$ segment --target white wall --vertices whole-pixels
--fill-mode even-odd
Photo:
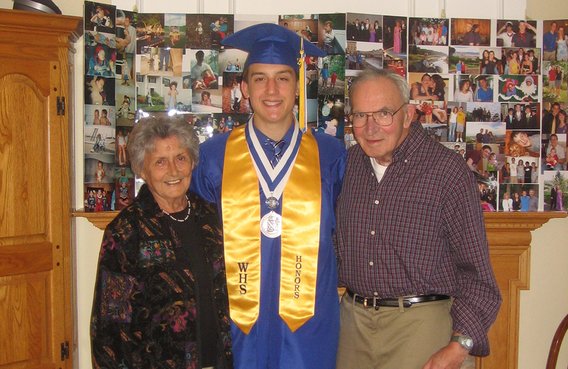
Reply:
[[[223,1],[199,0],[195,1],[115,0],[111,2],[123,9],[132,9],[135,4],[142,12],[188,12],[251,14],[295,14],[338,12],[354,12],[431,17],[440,17],[444,8],[446,17],[459,17],[495,19],[500,18],[520,19],[525,18],[525,11],[529,18],[536,19],[568,18],[568,7],[563,0],[473,0],[408,0],[404,1],[380,0],[327,0],[323,8],[321,2],[300,0],[277,1],[255,0],[229,0]],[[529,369],[544,368],[550,343],[555,329],[568,310],[568,219],[557,219],[550,222],[534,232],[531,254],[531,290],[521,292],[520,338],[519,347],[519,369]],[[90,369],[89,320],[96,265],[102,232],[83,218],[77,218],[73,231],[75,235],[76,259],[77,340],[75,350],[75,368]],[[76,46],[77,52],[75,57],[76,69],[74,84],[76,93],[75,106],[76,147],[74,172],[76,176],[75,187],[79,198],[74,205],[81,208],[83,166],[82,133],[83,100],[82,95],[83,45],[81,39]],[[54,0],[65,15],[83,16],[83,3],[78,0]],[[568,364],[568,342],[563,347],[558,367],[565,368]],[[0,8],[13,8],[12,0],[0,0]],[[103,0],[98,2],[110,3],[110,0]]]

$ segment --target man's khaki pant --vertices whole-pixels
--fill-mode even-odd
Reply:
[[[340,307],[340,335],[338,353],[337,369],[421,369],[431,355],[449,343],[452,332],[452,319],[450,315],[451,300],[445,300],[415,304],[409,308],[389,307],[381,307],[377,310],[372,307],[364,307],[360,304],[355,303],[351,297],[344,295]]]

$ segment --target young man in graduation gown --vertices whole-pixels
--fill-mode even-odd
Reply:
[[[301,116],[297,122],[293,112],[296,94],[300,91],[298,79],[302,69],[298,67],[299,55],[324,56],[323,52],[285,28],[272,24],[259,24],[240,31],[224,39],[223,45],[239,48],[249,53],[243,75],[242,87],[243,97],[249,99],[254,114],[245,126],[215,137],[202,144],[199,163],[193,177],[192,186],[204,198],[219,205],[223,219],[225,252],[235,368],[334,369],[338,337],[339,304],[337,292],[336,260],[332,242],[332,234],[335,228],[334,209],[344,170],[345,150],[341,142],[331,136],[301,130],[306,125]]]

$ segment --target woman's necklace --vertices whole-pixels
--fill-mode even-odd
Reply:
[[[189,218],[191,210],[191,204],[186,194],[186,199],[188,204],[188,208],[186,216],[182,219],[178,219],[173,216],[165,210],[162,209],[162,212],[167,215],[173,220],[181,223],[187,221],[188,217]]]

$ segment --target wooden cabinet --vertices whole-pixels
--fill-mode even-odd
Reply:
[[[70,114],[66,106],[70,106],[69,83],[71,43],[77,39],[82,19],[75,17],[48,15],[9,10],[0,10],[0,368],[72,368],[71,361],[66,353],[71,352],[73,341],[72,267],[71,253],[69,143]]]

